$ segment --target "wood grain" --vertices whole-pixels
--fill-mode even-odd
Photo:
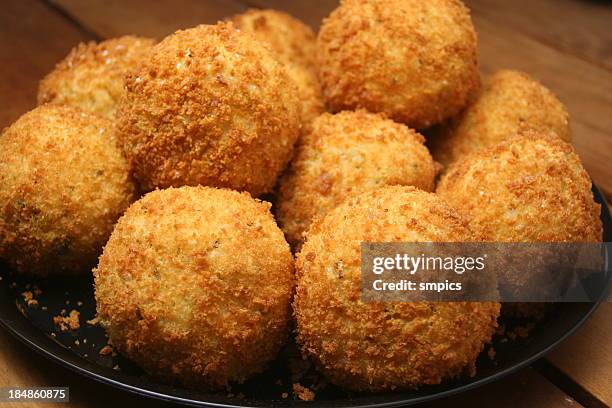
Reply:
[[[78,0],[50,0],[54,5],[59,7],[89,29],[103,38],[107,38],[130,34],[142,35],[160,39],[178,29],[183,29],[206,23],[211,24],[223,19],[233,14],[246,10],[246,6],[234,0],[209,0],[205,1],[191,0],[131,0],[127,2],[120,0],[90,0],[86,1]]]
[[[612,171],[609,164],[612,158],[612,32],[609,28],[612,12],[612,7],[601,2],[570,0],[519,0],[511,2],[496,0],[467,0],[473,11],[473,16],[479,35],[482,71],[488,73],[500,68],[513,68],[525,71],[552,89],[567,106],[571,115],[574,143],[587,169],[608,197],[612,199]],[[131,33],[160,38],[178,29],[216,21],[251,7],[271,7],[284,10],[317,28],[322,20],[338,3],[333,0],[293,1],[277,0],[161,0],[157,1],[51,0],[52,6],[32,0],[8,0],[0,8],[0,61],[3,71],[3,80],[0,84],[0,127],[6,126],[34,105],[38,80],[77,43],[98,37],[105,38]],[[144,403],[144,399],[93,383],[44,359],[0,331],[0,385],[71,385],[71,407],[105,407],[110,404],[135,405]],[[612,351],[609,346],[612,333],[611,304],[601,306],[581,329],[548,357],[553,365],[602,402],[612,406]],[[580,406],[553,384],[531,368],[496,383],[429,405],[433,407],[452,405],[465,406]],[[55,405],[19,403],[14,408],[33,406],[47,407]],[[165,406],[147,401],[147,406]]]
[[[0,329],[0,386],[70,386],[70,406],[82,408],[106,408],[112,400],[121,406],[137,406],[146,402],[147,407],[156,408],[169,407],[169,404],[144,399],[106,386],[102,386],[81,377],[47,360],[28,349]],[[452,405],[459,406],[495,406],[499,408],[512,408],[516,406],[531,407],[544,407],[556,408],[581,406],[535,371],[529,368],[497,382],[479,388],[460,395],[427,404],[423,407],[436,408]],[[10,408],[27,408],[61,407],[66,405],[60,404],[32,404],[14,403]],[[511,399],[499,398],[507,393],[507,390],[520,388],[522,392]]]
[[[548,356],[549,361],[567,376],[587,390],[600,401],[612,407],[612,349],[610,345],[612,337],[612,303],[603,303],[576,333],[564,342]]]
[[[609,3],[597,1],[559,0],[514,0],[510,1],[488,0],[464,0],[472,12],[483,18],[527,35],[542,43],[566,53],[578,56],[596,65],[600,65],[612,70],[612,31],[609,26],[612,19],[612,8]]]
[[[10,124],[22,114],[36,105],[36,94],[39,80],[54,67],[57,62],[64,57],[75,44],[92,38],[69,22],[62,16],[35,0],[4,0],[0,9],[0,65],[2,69],[2,80],[0,86],[0,129]]]
[[[501,68],[519,69],[526,72],[553,90],[567,107],[570,114],[573,142],[585,166],[595,181],[604,191],[609,199],[612,195],[612,181],[609,164],[612,152],[612,72],[583,60],[576,56],[562,52],[537,41],[530,37],[507,28],[476,14],[473,19],[479,34],[479,47],[482,69],[486,74]]]

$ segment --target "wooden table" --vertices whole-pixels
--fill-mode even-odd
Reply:
[[[487,73],[499,68],[515,68],[528,72],[552,89],[567,106],[571,116],[574,143],[587,169],[608,198],[612,198],[612,56],[612,5],[597,1],[561,0],[468,0],[479,37],[482,70]],[[77,42],[101,39],[126,34],[139,34],[160,38],[177,29],[218,20],[251,7],[272,7],[285,10],[301,18],[315,28],[336,4],[334,0],[131,0],[127,1],[113,0],[4,0],[0,9],[0,127],[6,126],[35,105],[36,84]],[[490,406],[612,406],[612,304],[602,305],[583,327],[543,361],[505,379],[465,394],[443,400],[431,405]],[[109,403],[154,406],[162,405],[84,379],[55,365],[32,352],[5,333],[0,331],[0,386],[49,386],[70,385],[72,407],[106,407]],[[21,402],[14,407],[39,406]]]

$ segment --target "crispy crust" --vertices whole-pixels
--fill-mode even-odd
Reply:
[[[256,196],[271,190],[278,174],[288,161],[300,128],[299,103],[295,86],[281,65],[269,50],[248,34],[235,30],[231,23],[219,23],[213,26],[204,25],[175,33],[156,45],[138,70],[129,74],[126,80],[127,94],[118,111],[118,125],[125,154],[132,161],[135,176],[145,191],[160,187],[201,184],[247,191]]]
[[[572,146],[554,135],[529,132],[525,134],[508,139],[491,148],[481,150],[453,164],[441,179],[436,192],[470,217],[472,227],[483,234],[488,240],[500,242],[597,242],[602,240],[601,206],[595,202],[591,190],[591,181]]]
[[[290,318],[290,301],[294,284],[293,261],[288,245],[270,213],[270,204],[252,199],[248,194],[206,187],[184,187],[154,191],[132,205],[118,223],[94,272],[98,315],[114,346],[157,378],[191,387],[222,388],[235,381],[240,382],[261,371],[276,354],[287,338]]]
[[[493,146],[507,138],[527,131],[548,132],[556,134],[562,139],[569,142],[571,139],[568,113],[564,106],[549,89],[522,72],[507,70],[500,70],[487,78],[479,95],[462,113],[441,127],[431,142],[435,159],[446,166],[460,158],[480,149]]]
[[[436,384],[465,372],[474,374],[476,358],[493,334],[499,312],[499,303],[444,302],[436,303],[364,303],[360,301],[360,242],[469,241],[475,239],[466,221],[436,195],[410,187],[391,186],[364,193],[350,199],[313,224],[296,262],[298,285],[294,302],[294,314],[297,320],[298,340],[305,355],[309,356],[332,382],[346,388],[361,391],[376,391],[400,388],[414,388],[426,384]]]
[[[277,10],[267,9],[251,9],[244,13],[234,16],[231,20],[238,29],[253,34],[257,39],[266,43],[276,52],[283,62],[300,65],[309,70],[314,70],[316,58],[316,37],[311,28],[299,20],[286,13]]]
[[[129,167],[116,142],[111,122],[68,106],[45,105],[28,112],[3,132],[0,138],[0,255],[20,272],[42,275],[61,273],[85,273],[93,266],[117,219],[134,199],[134,186],[129,174]]]
[[[303,126],[308,127],[311,121],[325,110],[320,83],[316,75],[315,66],[316,47],[315,35],[311,29],[299,20],[283,12],[267,9],[268,10],[251,9],[244,13],[234,16],[231,20],[237,28],[253,35],[259,40],[269,45],[279,58],[286,65],[287,73],[296,83],[301,103],[301,116]]]
[[[432,191],[434,187],[435,169],[434,163],[424,143],[424,137],[405,126],[394,122],[380,114],[373,114],[360,110],[355,112],[347,111],[335,114],[323,114],[313,122],[313,130],[302,137],[290,167],[280,180],[277,203],[279,221],[290,243],[295,246],[299,245],[303,233],[307,231],[313,217],[321,217],[352,195],[386,185],[413,185],[427,191]]]
[[[125,92],[124,87],[124,78],[128,71],[135,68],[138,64],[150,50],[154,43],[153,39],[131,36],[123,36],[98,43],[92,42],[79,44],[40,82],[38,92],[38,103],[68,104],[110,119],[114,118],[118,102]]]
[[[418,129],[431,126],[457,114],[466,104],[471,94],[477,89],[479,82],[475,31],[467,8],[458,0],[344,0],[324,21],[317,37],[319,74],[327,104],[334,111],[362,107],[374,112],[385,112],[393,119]]]

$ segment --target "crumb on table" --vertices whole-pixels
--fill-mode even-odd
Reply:
[[[293,391],[296,396],[301,400],[306,401],[313,401],[315,398],[315,393],[311,390],[308,388],[303,386],[299,383],[294,383],[293,386]]]
[[[76,310],[71,310],[68,316],[59,315],[53,317],[53,322],[59,327],[61,331],[76,330],[80,329],[80,324],[79,319],[80,313]]]

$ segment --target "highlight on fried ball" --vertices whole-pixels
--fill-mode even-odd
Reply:
[[[269,45],[272,50],[276,53],[280,61],[286,64],[287,73],[295,82],[298,88],[298,93],[302,104],[301,111],[302,122],[304,126],[308,127],[311,121],[325,110],[320,85],[315,72],[316,47],[315,36],[312,29],[299,20],[284,12],[268,9],[253,9],[233,17],[232,21],[237,28],[253,35],[259,40]]]
[[[118,124],[124,152],[134,166],[134,174],[144,191],[165,187],[197,184],[247,191],[256,196],[271,190],[278,175],[288,162],[300,129],[299,102],[295,85],[270,50],[253,37],[235,29],[231,23],[219,23],[215,25],[203,25],[174,33],[155,46],[137,70],[128,75],[126,81],[127,93],[118,111]]]
[[[479,84],[476,43],[476,34],[467,8],[458,0],[342,0],[340,6],[323,21],[317,40],[319,55],[319,75],[328,107],[334,111],[361,107],[373,112],[383,112],[393,119],[418,129],[429,127],[455,115],[464,107]]]
[[[110,121],[68,106],[45,105],[26,113],[3,132],[0,138],[0,256],[19,272],[44,276],[56,274],[89,272],[95,263],[118,218],[134,199],[134,185],[129,174],[129,167],[117,144]]]
[[[374,114],[360,110],[330,114],[326,113],[315,119],[310,132],[302,136],[294,158],[287,172],[280,178],[277,199],[279,221],[290,243],[297,247],[314,217],[321,217],[352,195],[386,185],[413,185],[427,191],[433,191],[436,171],[432,158],[424,144],[423,136],[403,125],[396,123],[380,114]]]
[[[551,91],[522,72],[510,70],[499,70],[485,80],[483,88],[475,100],[459,115],[440,127],[432,141],[432,152],[436,160],[446,166],[459,159],[477,150],[495,145],[507,138],[526,131],[553,132],[565,141],[571,141],[568,112],[564,106]]]
[[[481,232],[487,240],[498,242],[599,242],[602,238],[602,224],[600,218],[600,205],[594,201],[590,179],[571,145],[552,134],[528,132],[525,134],[510,138],[491,148],[483,149],[452,165],[439,182],[436,192],[470,218],[472,228]]]
[[[38,104],[50,103],[68,104],[110,119],[114,118],[118,102],[124,94],[124,78],[128,71],[135,68],[138,64],[150,50],[154,43],[153,39],[133,36],[124,36],[103,41],[99,43],[92,42],[79,44],[39,83],[38,98]]]
[[[474,237],[465,220],[452,208],[434,194],[424,192],[413,187],[388,186],[361,194],[346,201],[312,226],[296,262],[298,285],[294,302],[294,314],[297,320],[297,339],[305,353],[334,384],[357,391],[379,391],[400,388],[413,388],[427,384],[436,384],[464,373],[473,374],[475,370],[475,360],[494,332],[499,311],[499,303],[455,302],[361,302],[360,297],[360,242],[429,242],[472,241]]]
[[[156,378],[190,387],[222,388],[233,382],[241,382],[264,369],[267,363],[274,358],[288,336],[288,327],[291,317],[290,301],[294,285],[292,256],[288,245],[270,213],[270,204],[253,199],[247,193],[199,186],[152,191],[131,206],[117,224],[94,272],[98,316],[114,347]]]

